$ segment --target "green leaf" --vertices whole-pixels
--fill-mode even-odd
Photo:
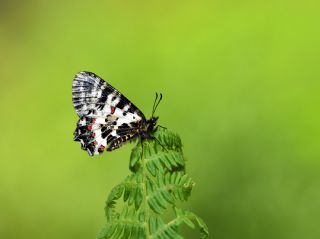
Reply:
[[[191,178],[187,174],[183,174],[180,172],[173,172],[172,174],[168,173],[165,175],[158,174],[156,178],[157,182],[149,178],[147,183],[148,201],[150,205],[154,212],[158,213],[162,213],[163,210],[167,208],[169,204],[171,205],[175,205],[175,201],[174,197],[179,200],[184,201],[190,196],[191,191],[194,184]]]
[[[111,193],[110,193],[106,202],[105,210],[105,214],[107,218],[108,221],[111,221],[115,216],[114,209],[115,205],[115,201],[119,199],[123,193],[124,189],[124,184],[122,183],[112,189]]]
[[[139,159],[141,158],[142,148],[141,150],[141,145],[139,144],[137,144],[133,149],[131,153],[130,159],[130,163],[129,167],[131,170],[131,171],[135,172],[139,167],[138,162],[139,164]]]
[[[108,197],[105,209],[107,219],[107,223],[101,230],[97,237],[99,239],[118,239],[122,238],[143,239],[183,239],[177,230],[182,223],[194,229],[196,224],[200,230],[200,235],[202,239],[208,238],[209,234],[208,229],[203,220],[191,212],[176,208],[177,201],[186,201],[190,196],[194,183],[190,177],[185,171],[185,162],[182,150],[182,145],[180,137],[176,134],[164,129],[158,129],[153,136],[158,140],[144,140],[136,145],[133,149],[130,158],[129,168],[131,173],[124,181],[113,188]],[[164,222],[162,218],[165,210],[173,208],[175,214],[175,218],[168,222]],[[117,201],[122,198],[124,204],[116,207]]]

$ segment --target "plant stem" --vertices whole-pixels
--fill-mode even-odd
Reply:
[[[144,151],[143,142],[141,142],[142,151],[141,158],[141,162],[142,166],[141,168],[142,172],[143,190],[143,200],[145,219],[145,223],[144,221],[145,227],[145,234],[147,239],[151,237],[149,229],[149,207],[147,199],[147,179],[146,164],[144,156]]]

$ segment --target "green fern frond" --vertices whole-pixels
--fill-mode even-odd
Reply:
[[[157,174],[154,180],[150,177],[147,178],[147,192],[148,196],[147,197],[148,203],[151,209],[155,212],[161,214],[168,206],[168,204],[175,205],[176,200],[185,201],[190,196],[192,188],[194,184],[191,178],[186,174],[179,172],[173,172],[173,174],[167,173],[165,175]]]
[[[133,149],[131,154],[129,167],[132,173],[121,183],[113,188],[107,199],[105,210],[107,219],[107,223],[96,238],[103,239],[116,239],[120,238],[145,239],[158,239],[166,238],[170,239],[183,238],[178,231],[179,226],[183,223],[194,229],[196,223],[200,229],[201,237],[204,239],[209,237],[208,229],[205,223],[201,219],[191,212],[176,208],[177,201],[186,201],[190,195],[195,182],[185,172],[185,162],[182,151],[182,144],[179,136],[167,130],[159,129],[152,135],[158,140],[145,140],[137,144]],[[162,218],[164,211],[171,207],[175,210],[175,218],[168,222],[164,222]],[[116,203],[122,197],[124,204],[119,213],[116,209]]]
[[[173,238],[177,239],[182,238],[178,233],[178,226],[184,223],[190,227],[195,228],[194,222],[196,222],[198,225],[200,229],[200,238],[203,239],[208,238],[209,233],[206,225],[202,220],[202,219],[198,217],[193,213],[185,210],[174,208],[176,217],[171,221],[167,223],[164,223],[160,216],[154,216],[150,217],[149,223],[150,229],[152,236],[152,238],[157,239],[169,238],[169,239]]]
[[[120,238],[145,238],[145,234],[144,227],[145,220],[144,213],[142,212],[137,212],[134,208],[130,208],[126,206],[125,206],[121,212],[121,213],[116,216],[112,221],[107,223],[105,227],[101,231],[99,236],[98,234],[98,238],[111,238],[115,239]]]

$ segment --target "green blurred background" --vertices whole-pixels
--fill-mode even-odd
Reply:
[[[197,184],[187,206],[206,221],[214,238],[233,239],[283,239],[320,238],[320,124],[319,106],[320,102],[320,22],[318,1],[181,1],[61,1],[8,1],[0,1],[0,82],[1,129],[0,144],[1,150],[0,173],[0,238],[12,239],[21,238],[39,239],[44,238],[94,238],[104,222],[104,202],[110,190],[128,174],[128,161],[132,145],[127,145],[114,152],[91,158],[72,140],[77,118],[71,99],[71,84],[76,71],[87,70],[95,72],[120,90],[149,116],[156,91],[164,93],[164,100],[159,108],[160,124],[180,134],[184,144],[184,152],[188,160],[187,169]],[[188,238],[196,238],[194,233]]]

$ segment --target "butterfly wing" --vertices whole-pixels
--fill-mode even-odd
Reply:
[[[107,146],[110,145],[108,149],[109,151],[120,145],[120,142],[124,142],[126,138],[130,139],[137,135],[140,124],[146,121],[145,117],[141,111],[117,90],[94,73],[88,72],[80,72],[74,78],[72,88],[73,104],[76,111],[80,118],[77,124],[77,127],[74,133],[74,140],[80,142],[82,149],[87,150],[90,156],[91,155],[102,153]]]

